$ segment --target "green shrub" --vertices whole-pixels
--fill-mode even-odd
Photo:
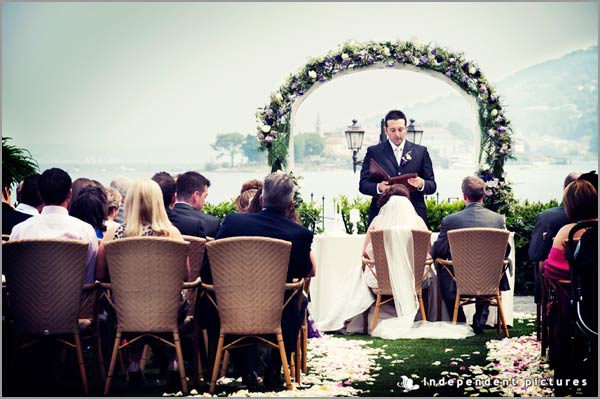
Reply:
[[[437,204],[434,198],[426,199],[427,216],[429,223],[429,227],[431,231],[439,231],[439,229],[442,219],[446,216],[464,209],[465,205],[462,200],[449,202],[445,201],[438,203]]]
[[[311,230],[316,234],[323,233],[322,220],[322,209],[313,203],[306,202],[302,202],[297,209],[299,215],[302,223],[305,227]]]
[[[211,215],[216,216],[222,224],[226,215],[230,213],[234,213],[237,211],[236,207],[235,198],[230,200],[221,202],[217,204],[206,204],[203,209],[204,212]]]
[[[360,216],[360,220],[357,224],[357,228],[358,234],[365,234],[368,228],[368,222],[369,210],[371,199],[369,198],[362,198],[358,196],[351,202],[349,200],[345,195],[341,195],[333,199],[336,211],[341,211],[342,219],[345,227],[346,233],[350,234],[352,233],[353,223],[350,222],[350,209],[355,208],[359,210]]]

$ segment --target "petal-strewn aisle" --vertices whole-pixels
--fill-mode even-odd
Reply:
[[[375,360],[383,354],[383,350],[369,347],[370,341],[355,341],[323,334],[322,338],[310,339],[307,360],[310,367],[310,375],[302,375],[302,385],[294,385],[294,391],[264,392],[250,392],[246,390],[240,390],[231,394],[230,396],[291,397],[289,396],[302,397],[358,396],[362,391],[351,386],[353,383],[362,382],[372,383],[376,380],[370,373],[379,369]],[[231,383],[233,379],[222,379],[221,383]],[[193,396],[211,396],[206,394]]]

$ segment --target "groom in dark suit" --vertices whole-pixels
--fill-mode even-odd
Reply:
[[[481,178],[473,176],[464,177],[461,188],[466,207],[461,211],[448,215],[442,219],[439,235],[432,248],[432,258],[451,259],[451,256],[447,233],[452,230],[466,228],[473,228],[478,227],[506,229],[504,216],[483,207],[483,200],[485,196],[485,184]],[[441,269],[438,276],[442,296],[450,314],[453,314],[456,294],[456,283],[445,269]],[[489,302],[482,303],[476,302],[476,311],[473,317],[473,329],[476,334],[481,334],[487,321],[489,310]],[[500,290],[505,291],[510,289],[505,273],[500,282]],[[465,322],[466,318],[461,306],[458,315],[457,322]],[[506,256],[510,251],[511,246],[507,245]],[[452,266],[447,267],[453,272]]]
[[[418,173],[417,177],[408,179],[408,184],[417,190],[411,191],[410,200],[418,213],[428,225],[424,195],[432,195],[437,188],[434,176],[431,160],[426,147],[406,141],[406,137],[408,125],[405,114],[398,110],[391,110],[385,117],[385,130],[388,140],[368,148],[362,166],[359,187],[359,191],[363,194],[372,196],[368,225],[380,210],[377,204],[380,194],[390,186],[387,182],[373,179],[369,172],[370,160],[374,159],[391,177],[409,173]]]
[[[227,215],[215,239],[242,236],[257,236],[281,239],[292,243],[287,275],[287,282],[291,282],[293,278],[303,278],[309,276],[313,270],[310,255],[313,233],[304,227],[288,219],[286,215],[287,210],[294,207],[293,195],[295,187],[291,176],[277,172],[269,175],[265,179],[261,199],[263,210],[258,213],[233,213]],[[304,310],[307,304],[305,299],[301,310],[296,306],[286,306],[283,311],[282,318],[282,333],[288,360],[290,354],[295,348],[300,327],[303,320]],[[254,371],[257,365],[257,353],[254,347],[238,352],[243,383],[250,386],[255,385],[256,376]],[[265,372],[265,385],[272,388],[281,387],[281,360],[278,350],[272,350],[270,361]],[[202,281],[211,285],[212,278],[208,256],[206,252],[201,273]],[[217,318],[213,316],[212,325],[208,326],[209,342],[212,334],[218,334]]]

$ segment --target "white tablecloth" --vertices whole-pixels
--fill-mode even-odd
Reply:
[[[374,301],[374,296],[364,282],[362,277],[361,258],[364,234],[356,235],[340,234],[342,235],[317,235],[314,240],[313,249],[317,264],[317,275],[310,280],[311,302],[308,308],[320,331],[335,331],[344,327],[344,321],[358,315],[371,306]],[[514,269],[512,274],[508,274],[511,290],[502,292],[503,307],[507,324],[512,326],[513,320]],[[488,325],[495,325],[497,311],[495,307],[490,307],[490,314],[488,318]],[[469,324],[475,309],[475,305],[466,305],[464,309]],[[511,232],[509,240],[511,251],[509,257],[514,266],[514,233]],[[432,233],[432,243],[437,237],[438,233]]]

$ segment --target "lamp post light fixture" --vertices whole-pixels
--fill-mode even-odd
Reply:
[[[409,138],[411,139],[410,141],[416,144],[421,144],[421,142],[423,134],[423,130],[414,124],[415,120],[414,119],[410,119],[410,123],[407,129],[407,133]]]
[[[362,164],[362,161],[357,161],[357,154],[362,146],[365,131],[361,129],[359,125],[357,125],[357,119],[352,119],[352,125],[345,131],[345,135],[348,148],[353,151],[353,170],[356,174],[356,166]]]

